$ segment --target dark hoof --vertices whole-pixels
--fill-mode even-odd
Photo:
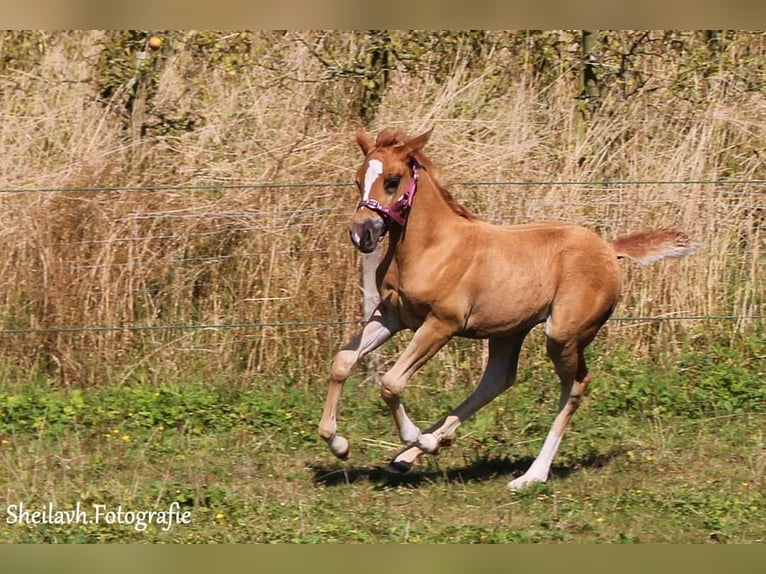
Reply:
[[[392,474],[405,474],[411,469],[412,465],[411,463],[402,461],[397,461],[393,460],[385,468],[386,471]]]

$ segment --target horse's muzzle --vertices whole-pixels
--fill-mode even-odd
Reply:
[[[354,221],[349,232],[351,241],[356,248],[363,253],[370,253],[374,251],[379,241],[386,231],[386,225],[382,218],[375,216],[370,216],[358,221]]]

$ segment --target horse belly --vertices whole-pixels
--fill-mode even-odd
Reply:
[[[549,268],[549,263],[544,256],[525,257],[514,254],[508,257],[481,258],[464,277],[464,285],[469,298],[464,325],[465,336],[482,338],[508,335],[518,332],[527,331],[547,318],[556,289],[556,282],[551,273],[540,272]]]
[[[486,338],[510,335],[519,332],[527,331],[537,324],[545,321],[549,313],[550,302],[536,297],[528,301],[500,301],[493,303],[489,302],[473,306],[460,335],[473,338]]]

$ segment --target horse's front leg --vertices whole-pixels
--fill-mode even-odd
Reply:
[[[382,381],[381,393],[391,412],[398,430],[400,439],[406,444],[416,444],[425,450],[429,451],[437,447],[430,442],[420,445],[421,441],[424,437],[418,427],[409,419],[401,402],[401,395],[410,377],[450,340],[455,331],[453,327],[447,323],[430,316],[415,333],[410,343],[392,368],[383,376]]]
[[[337,434],[337,417],[338,407],[344,383],[353,368],[362,357],[384,343],[402,328],[400,320],[380,304],[373,312],[370,318],[360,333],[336,354],[332,363],[330,384],[319,426],[319,435],[326,441],[331,452],[341,459],[347,458],[349,453],[349,443],[347,439]]]

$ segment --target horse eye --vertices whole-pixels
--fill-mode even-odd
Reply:
[[[387,178],[384,182],[384,188],[387,194],[391,194],[395,193],[399,186],[401,180],[401,176],[394,176]]]

